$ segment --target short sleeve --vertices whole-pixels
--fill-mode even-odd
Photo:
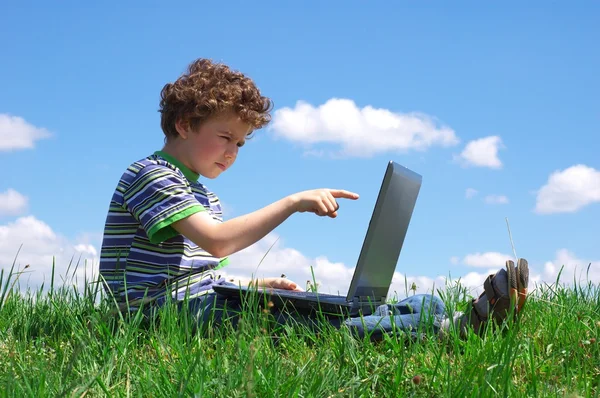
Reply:
[[[171,224],[198,212],[206,210],[196,199],[189,185],[183,176],[175,170],[163,165],[148,165],[139,171],[123,194],[124,204],[127,209],[141,225],[151,242],[155,244],[160,243],[178,234]]]

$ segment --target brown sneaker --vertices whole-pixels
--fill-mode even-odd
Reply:
[[[520,312],[523,308],[526,302],[528,289],[529,273],[528,263],[526,259],[519,259],[516,267],[517,279],[518,298],[517,303],[517,312]]]
[[[528,264],[525,259],[519,259],[516,268],[512,260],[506,261],[506,268],[500,270],[495,274],[489,275],[484,282],[484,291],[477,299],[473,299],[468,310],[461,318],[460,323],[461,334],[464,336],[467,331],[468,325],[472,327],[475,333],[480,334],[488,320],[492,319],[495,323],[500,325],[511,313],[516,316],[519,311],[523,308],[526,300],[527,288],[529,276]]]

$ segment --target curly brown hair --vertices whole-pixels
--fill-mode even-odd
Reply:
[[[174,124],[179,120],[189,123],[191,129],[197,129],[202,122],[212,117],[228,112],[234,112],[244,122],[251,126],[252,130],[259,129],[267,125],[271,119],[272,101],[261,94],[253,81],[240,72],[231,69],[226,65],[219,63],[215,63],[208,59],[197,59],[188,66],[187,72],[182,75],[173,83],[166,84],[161,91],[160,109],[161,117],[161,127],[165,135],[165,140],[179,135]]]

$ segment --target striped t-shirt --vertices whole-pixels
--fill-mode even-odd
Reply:
[[[198,181],[199,175],[193,172],[171,156],[159,150],[152,155],[131,164],[122,175],[111,200],[105,226],[99,268],[106,290],[114,296],[120,306],[132,309],[139,307],[140,301],[162,303],[169,293],[174,300],[181,300],[186,297],[192,298],[211,291],[213,271],[227,264],[227,259],[216,258],[176,231],[171,224],[197,212],[206,211],[218,222],[222,222],[222,211],[218,198]]]

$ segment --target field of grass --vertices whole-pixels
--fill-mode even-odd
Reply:
[[[376,343],[355,338],[345,329],[337,330],[324,324],[318,335],[296,325],[273,329],[268,312],[247,310],[238,329],[220,328],[201,336],[193,333],[189,319],[167,306],[160,315],[160,322],[143,322],[140,317],[124,320],[111,315],[111,301],[102,297],[101,290],[93,286],[81,292],[67,284],[19,295],[13,275],[3,274],[0,283],[0,396],[21,397],[69,396],[152,397],[194,396],[199,397],[418,397],[597,396],[600,375],[600,289],[592,284],[567,288],[556,285],[530,286],[534,291],[519,320],[503,333],[494,333],[490,328],[482,338],[471,334],[464,340],[452,332],[442,340],[432,335],[416,342],[396,334]],[[444,297],[448,310],[461,309],[466,299],[456,292]]]

